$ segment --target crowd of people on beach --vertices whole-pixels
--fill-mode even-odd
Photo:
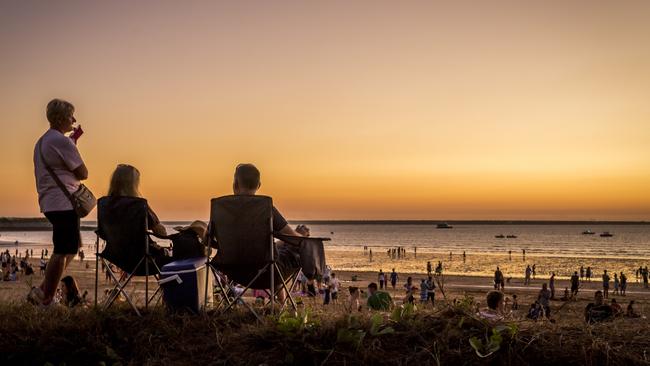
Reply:
[[[50,127],[36,143],[33,156],[40,210],[53,226],[53,253],[50,258],[47,250],[41,252],[40,269],[43,279],[41,284],[32,288],[28,296],[29,301],[41,306],[59,303],[73,307],[85,305],[87,292],[80,294],[79,286],[73,277],[62,275],[76,255],[84,262],[85,255],[81,248],[80,229],[80,218],[69,195],[81,186],[81,181],[88,179],[88,170],[76,146],[83,132],[79,126],[75,127],[74,106],[67,101],[55,99],[48,103],[46,114]],[[373,281],[368,284],[366,308],[370,310],[387,310],[395,306],[389,288],[401,298],[402,305],[435,306],[436,290],[442,291],[443,263],[440,259],[435,267],[429,260],[426,266],[426,277],[407,276],[401,287],[399,275],[393,267],[389,274],[380,269],[377,278],[378,284]],[[613,296],[626,296],[627,276],[622,272],[613,274],[613,280],[605,269],[602,275],[603,289],[595,292],[594,301],[585,307],[585,321],[593,323],[621,315],[632,317],[640,316],[635,309],[633,300],[629,301],[625,313],[615,299],[610,299],[609,284],[613,281]],[[302,274],[297,280],[299,293],[325,306],[338,304],[342,286],[337,274],[328,268],[320,278],[308,278]],[[504,274],[499,266],[494,273],[494,289],[486,295],[487,309],[476,309],[479,315],[489,320],[506,319],[508,312],[519,311],[519,299],[514,292],[510,298],[505,296],[506,285],[512,279]],[[139,190],[140,172],[130,164],[119,164],[113,173],[107,195],[117,198],[142,197]],[[526,316],[530,320],[549,319],[560,310],[551,306],[555,296],[555,272],[551,272],[548,283],[543,282],[536,298],[527,309]],[[260,172],[251,164],[239,164],[235,170],[233,189],[234,195],[255,195],[260,186]],[[19,272],[28,275],[35,273],[28,258],[33,258],[33,250],[26,250],[24,257],[6,251],[0,255],[3,278],[16,281]],[[594,272],[592,268],[582,266],[570,278],[571,292],[566,287],[561,301],[575,301],[582,281],[591,282]],[[284,235],[309,236],[309,228],[300,225],[293,229],[274,206],[273,211],[273,230]],[[295,247],[279,246],[276,260],[281,268],[294,268],[300,255]],[[349,286],[347,307],[351,312],[364,308],[360,303],[363,292],[358,286]],[[166,230],[150,206],[147,217],[148,229],[157,235],[166,235]],[[168,263],[173,259],[165,250],[152,243],[149,248],[157,263]],[[398,260],[407,258],[407,251],[403,245],[385,249],[388,259]],[[524,285],[529,286],[537,276],[537,266],[527,264],[524,273]],[[648,266],[636,269],[636,281],[642,279],[644,287],[648,287]],[[373,262],[373,249],[364,245],[364,254]],[[116,270],[102,263],[102,269],[106,274],[106,280],[110,282],[109,270]],[[526,262],[526,250],[522,248],[522,260]],[[467,256],[463,250],[461,260],[465,263]],[[454,260],[453,253],[449,251],[449,262]],[[512,250],[508,250],[508,259],[512,261]],[[417,247],[413,247],[413,255],[417,258]],[[257,292],[255,297],[265,297],[263,293]]]

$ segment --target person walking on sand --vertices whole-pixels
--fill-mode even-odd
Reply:
[[[530,280],[532,269],[531,271],[530,265],[527,265],[525,272],[525,276],[524,285],[528,285],[530,284]]]
[[[525,257],[526,253],[525,249],[522,249],[522,255],[523,261],[525,261]]]
[[[509,261],[512,261],[512,250],[509,250],[508,253],[509,257]]]
[[[426,282],[427,288],[427,301],[431,300],[431,302],[432,308],[435,304],[435,291],[436,285],[431,276],[429,276]]]
[[[614,273],[614,289],[613,294],[615,295],[619,295],[619,279],[617,273]]]
[[[590,266],[588,266],[586,270],[586,279],[589,283],[590,281],[591,283],[592,271]]]
[[[466,261],[466,253],[464,250],[462,255],[463,263],[467,262]]]
[[[627,277],[621,270],[620,274],[619,279],[620,277],[620,292],[621,296],[626,296],[627,278]]]
[[[430,276],[431,276],[432,272],[432,265],[430,261],[428,261],[427,264],[427,275]]]
[[[642,272],[643,284],[644,288],[648,288],[648,274],[647,267],[642,270]]]
[[[533,264],[532,267],[532,278],[535,279],[536,277],[536,264]]]
[[[398,275],[394,267],[390,275],[390,280],[393,290],[395,290],[398,279]]]
[[[385,275],[382,269],[381,268],[378,274],[378,278],[379,286],[380,290],[384,290],[385,284]]]
[[[550,303],[549,301],[551,297],[551,291],[547,288],[547,284],[543,282],[542,288],[539,293],[537,299],[538,303],[543,307],[544,313],[547,318],[550,318]]]
[[[404,287],[407,292],[413,287],[412,279],[413,278],[409,276],[409,278],[408,276],[405,284]]]
[[[608,274],[607,275],[607,270],[604,270],[602,278],[603,288],[603,297],[604,299],[608,299],[609,288],[609,284],[610,278]]]
[[[74,116],[75,108],[71,103],[60,99],[53,99],[47,105],[46,114],[50,127],[37,142],[34,151],[33,160],[40,210],[52,225],[54,253],[48,263],[42,283],[37,287],[33,287],[28,296],[28,301],[35,304],[47,306],[52,303],[64,271],[74,258],[81,246],[80,223],[80,217],[76,212],[68,195],[78,190],[82,180],[88,179],[88,171],[76,145],[78,139],[83,133],[80,126],[72,127],[77,122]],[[55,174],[62,183],[61,187],[51,174]],[[72,132],[69,137],[64,134]]]
[[[570,279],[571,285],[571,299],[575,300],[578,292],[579,286],[579,278],[578,273],[576,270],[573,275],[572,275]]]
[[[496,270],[494,274],[494,289],[503,291],[505,286],[504,276],[502,272],[498,266],[497,266]]]
[[[580,281],[583,281],[584,275],[584,266],[581,265],[580,268]]]
[[[555,299],[555,274],[553,271],[549,280],[549,287],[551,294],[551,299]]]

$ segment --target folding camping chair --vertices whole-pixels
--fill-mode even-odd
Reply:
[[[147,229],[148,206],[146,199],[134,197],[121,197],[108,196],[98,199],[97,212],[96,270],[95,283],[95,306],[97,306],[98,298],[98,288],[99,260],[104,264],[114,286],[108,297],[103,301],[102,308],[106,309],[112,305],[121,293],[139,316],[140,313],[131,297],[125,289],[134,276],[145,276],[145,308],[148,308],[149,304],[160,291],[160,286],[149,298],[149,276],[159,277],[160,269],[153,256],[150,252],[151,234]],[[110,269],[112,263],[125,273],[120,277]],[[100,254],[99,249],[100,238],[105,241],[105,249]]]
[[[273,206],[271,197],[258,196],[233,195],[212,199],[208,238],[216,240],[217,253],[212,260],[208,254],[206,258],[208,263],[215,274],[220,272],[227,276],[229,280],[244,285],[244,290],[232,298],[224,296],[222,303],[224,307],[223,312],[228,310],[241,301],[258,319],[262,319],[250,305],[240,300],[249,289],[270,289],[269,293],[272,314],[274,314],[275,296],[283,289],[287,294],[287,299],[293,307],[297,308],[290,291],[300,271],[300,267],[295,271],[285,278],[276,261],[276,250],[273,233],[272,211]],[[229,291],[224,288],[220,280],[216,281],[224,295]],[[206,296],[208,290],[206,286]]]
[[[298,247],[300,255],[300,268],[289,277],[291,281],[290,291],[292,291],[301,273],[303,273],[308,280],[321,278],[324,273],[326,266],[324,247],[323,242],[331,240],[330,238],[318,237],[286,236],[278,233],[274,233],[274,237],[284,242]],[[288,299],[282,304],[283,308]]]

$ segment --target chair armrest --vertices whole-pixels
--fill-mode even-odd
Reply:
[[[167,240],[171,240],[170,236],[168,235],[158,235],[150,231],[145,232],[151,237],[152,236],[159,239]],[[172,245],[168,246],[164,246],[158,245],[156,242],[156,246],[167,249],[172,249],[173,247]]]
[[[151,231],[146,231],[147,235],[155,237],[160,239],[171,240],[169,236],[170,235],[161,235],[155,234],[155,233]]]
[[[295,236],[291,236],[278,233],[274,233],[273,235],[274,237],[292,245],[300,245],[300,243],[304,240],[308,240],[319,241],[323,242],[324,241],[330,241],[331,239],[332,238],[320,237],[313,237]]]

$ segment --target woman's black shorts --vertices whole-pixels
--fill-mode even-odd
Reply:
[[[44,213],[44,214],[53,226],[53,234],[54,254],[77,254],[78,251],[81,245],[80,228],[80,218],[74,210],[69,210],[67,211],[53,211]]]

